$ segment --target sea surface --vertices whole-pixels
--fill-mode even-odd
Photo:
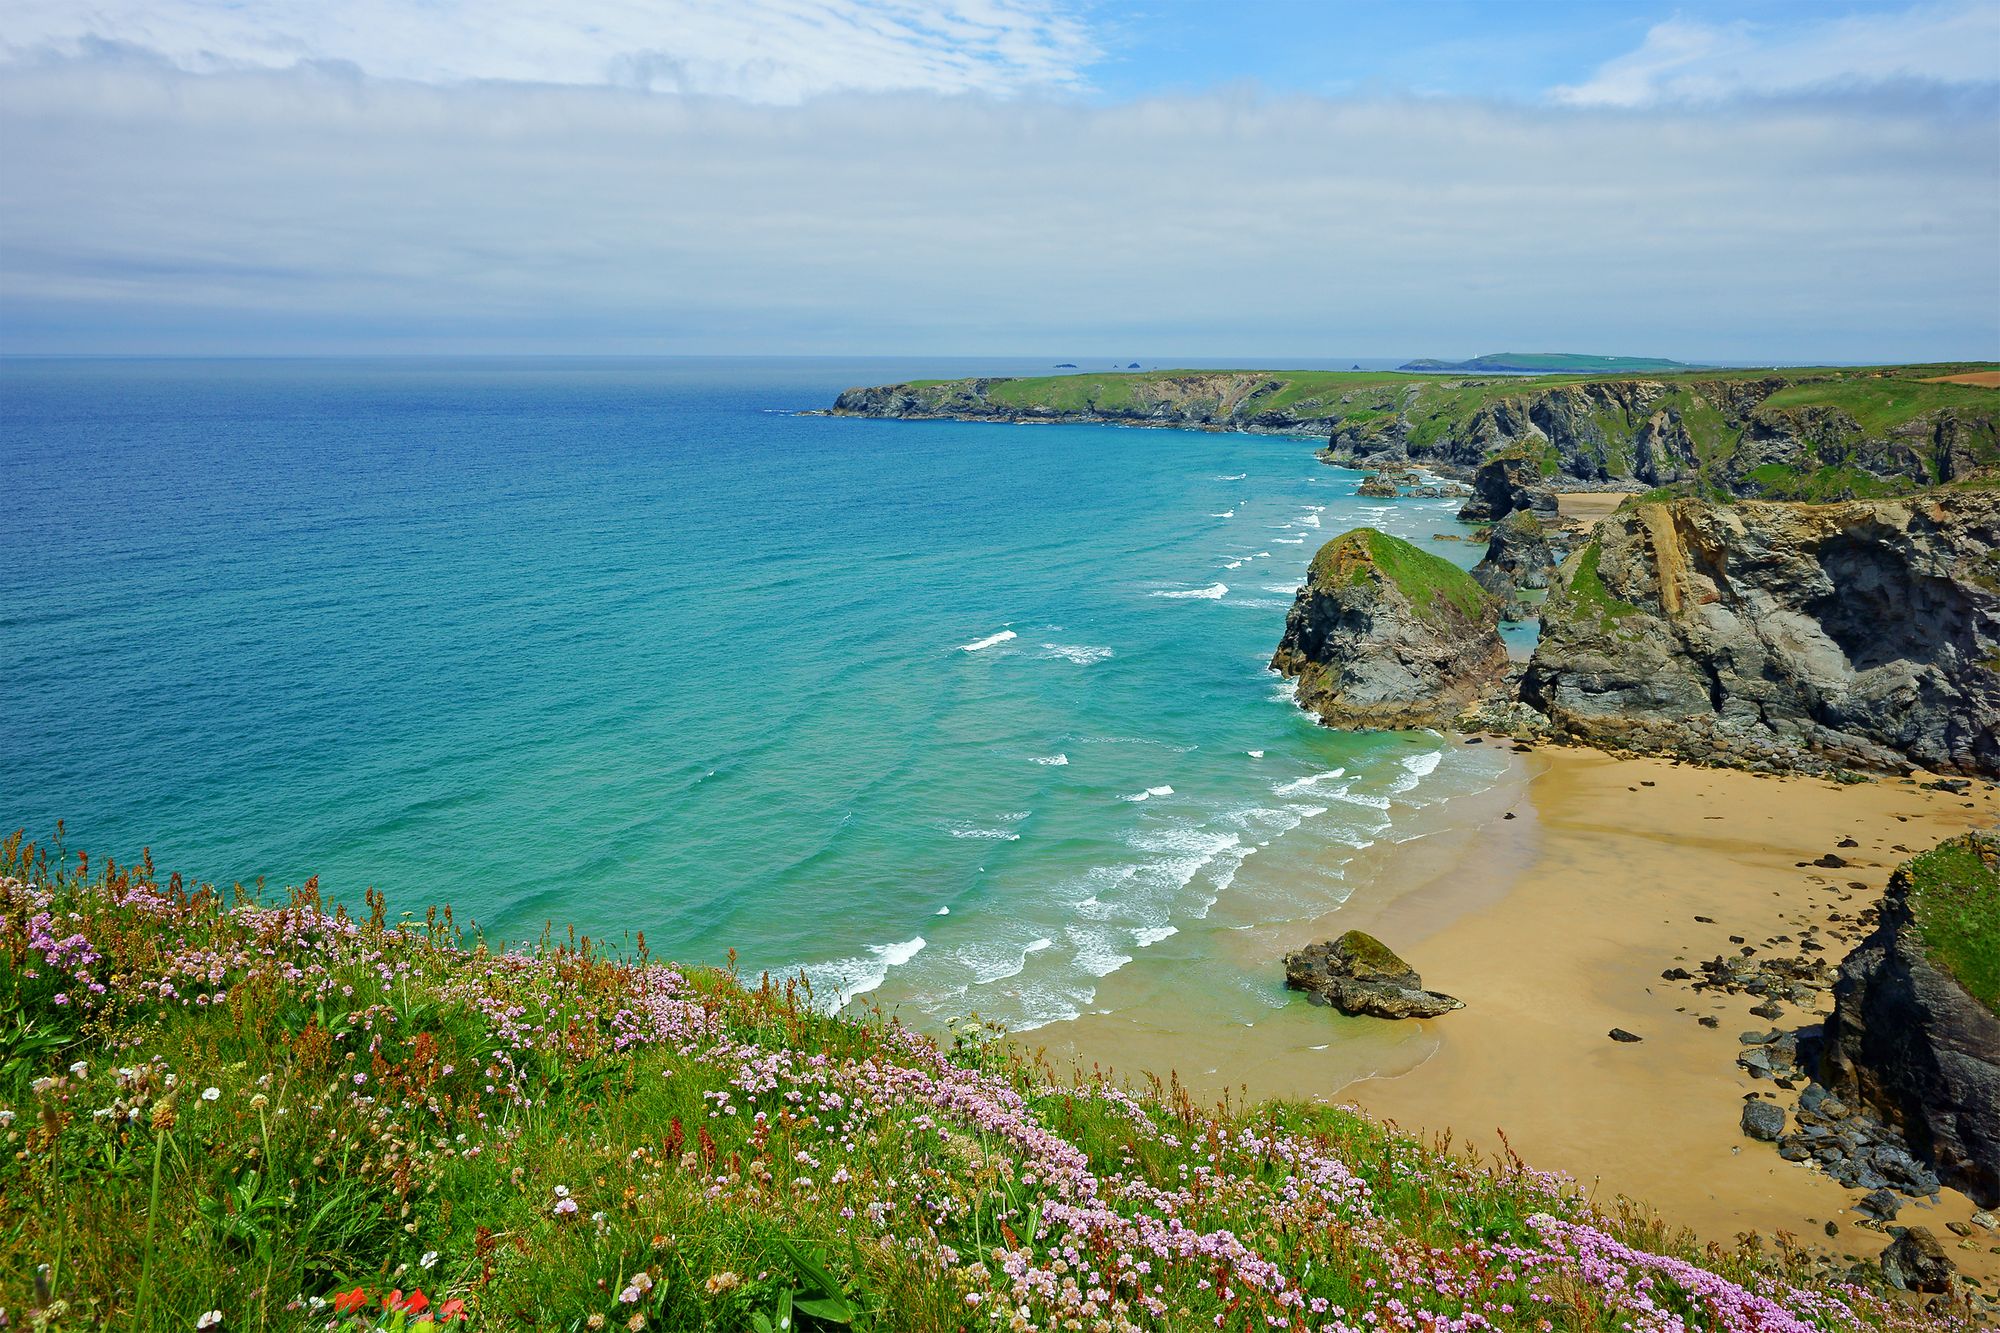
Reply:
[[[501,941],[568,929],[663,957],[806,975],[829,1007],[866,993],[934,1021],[974,1011],[1020,1030],[1090,1011],[1102,980],[1238,894],[1238,916],[1318,916],[1354,891],[1349,862],[1420,809],[1496,782],[1500,757],[1430,735],[1340,735],[1314,726],[1266,667],[1311,554],[1346,527],[1371,523],[1469,565],[1450,501],[1357,499],[1358,474],[1321,465],[1304,438],[1109,427],[890,422],[801,415],[852,385],[971,373],[1047,373],[1048,360],[12,360],[0,365],[0,824],[43,837],[65,818],[70,845],[222,882],[319,883],[349,904],[379,886],[396,912],[445,903]]]

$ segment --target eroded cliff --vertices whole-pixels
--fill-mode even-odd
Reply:
[[[1599,525],[1588,544],[1565,561],[1545,605],[1542,637],[1521,684],[1522,699],[1547,715],[1557,730],[1587,742],[1682,754],[1705,761],[1790,768],[1919,766],[1940,771],[2000,774],[2000,493],[1939,491],[1911,498],[1818,505],[1698,501],[1629,505]]]

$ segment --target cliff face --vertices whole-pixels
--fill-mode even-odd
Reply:
[[[1877,927],[1843,963],[1834,989],[1835,1009],[1827,1024],[1821,1078],[1845,1102],[1868,1106],[1902,1129],[1913,1151],[1947,1183],[1962,1189],[1983,1207],[2000,1206],[2000,1019],[1927,953],[1912,904],[1916,878],[1928,872],[1953,878],[1984,879],[1984,884],[1940,883],[1924,891],[1991,895],[2000,858],[2000,838],[1974,835],[1946,844],[1899,869],[1891,880]]]
[[[1893,494],[2000,472],[2000,392],[1935,380],[1936,366],[1897,371],[1808,371],[1549,380],[1302,371],[1187,371],[926,382],[847,390],[834,404],[834,414],[911,418],[1101,422],[1303,432],[1323,435],[1327,460],[1367,467],[1416,459],[1469,473],[1497,455],[1527,458],[1551,482],[1646,489],[1688,482],[1750,498],[1821,500]]]
[[[1686,754],[1703,760],[1789,767],[1841,764],[1893,769],[1907,762],[1943,771],[2000,774],[2000,493],[1940,492],[1903,499],[1816,505],[1683,501],[1629,507],[1601,523],[1589,543],[1564,563],[1544,608],[1543,635],[1522,682],[1522,699],[1546,713],[1558,729],[1586,741]]]
[[[1330,726],[1359,729],[1438,725],[1450,720],[1497,681],[1507,662],[1497,630],[1498,603],[1453,564],[1373,529],[1360,528],[1329,541],[1318,554],[1290,612],[1272,667],[1286,677],[1298,679],[1298,700]]]
[[[984,378],[849,389],[838,396],[833,414],[910,419],[1101,422],[1228,429],[1321,430],[1326,405],[1320,398],[1305,397],[1280,406],[1270,401],[1288,386],[1285,379],[1263,372],[1186,372],[1138,376],[1074,377],[1045,381]],[[1046,388],[1047,392],[1024,392],[1023,386]]]

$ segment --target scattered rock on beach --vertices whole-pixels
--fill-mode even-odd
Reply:
[[[1745,1103],[1741,1119],[1742,1130],[1748,1137],[1765,1142],[1776,1142],[1783,1133],[1786,1125],[1786,1114],[1783,1108],[1775,1103],[1762,1100],[1754,1100]]]
[[[1423,989],[1419,974],[1388,947],[1364,932],[1353,930],[1335,940],[1312,945],[1285,957],[1287,986],[1305,991],[1313,1001],[1330,1005],[1344,1013],[1394,1019],[1434,1017],[1464,1007],[1455,997]]]
[[[1880,1261],[1885,1279],[1899,1290],[1930,1293],[1942,1293],[1950,1290],[1955,1274],[1955,1266],[1933,1234],[1925,1227],[1915,1226],[1907,1229],[1884,1250]]]
[[[1639,1036],[1621,1028],[1612,1028],[1607,1035],[1614,1041],[1622,1043],[1636,1043],[1644,1039]]]

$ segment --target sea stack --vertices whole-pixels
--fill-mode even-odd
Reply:
[[[1419,727],[1446,724],[1495,685],[1506,668],[1506,651],[1496,629],[1500,604],[1459,567],[1395,537],[1365,526],[1345,533],[1321,547],[1287,617],[1283,638],[1271,665],[1280,675],[1298,680],[1297,700],[1329,726],[1350,729]]]

